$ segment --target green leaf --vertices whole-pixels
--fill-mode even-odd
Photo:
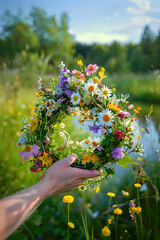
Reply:
[[[122,167],[127,168],[129,167],[128,164],[137,165],[139,164],[133,160],[132,159],[131,161],[132,157],[128,156],[123,157],[125,158],[119,159],[117,163]]]

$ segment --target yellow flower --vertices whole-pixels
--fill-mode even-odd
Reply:
[[[89,209],[92,205],[91,203],[87,203],[86,205]]]
[[[72,203],[74,201],[74,197],[71,195],[67,195],[63,197],[63,202],[68,203]]]
[[[142,208],[139,206],[137,207],[132,207],[132,212],[138,214],[141,212],[142,212]]]
[[[139,110],[143,109],[141,107],[137,107],[138,111]]]
[[[140,157],[137,158],[138,161],[142,161],[144,159]]]
[[[109,192],[106,194],[110,197],[115,197],[116,196],[115,193],[111,192]]]
[[[110,154],[108,153],[105,155],[108,157],[110,157]]]
[[[78,60],[78,62],[77,62],[79,66],[83,66],[83,64],[82,60]]]
[[[116,91],[116,89],[114,88],[111,89],[114,91]]]
[[[97,162],[98,162],[100,161],[99,157],[94,154],[92,155],[91,155],[90,159],[92,163]]]
[[[68,222],[68,224],[71,228],[75,228],[75,227],[74,223],[70,222]]]
[[[48,154],[43,155],[45,156],[41,156],[38,158],[41,162],[42,160],[42,166],[45,167],[49,168],[52,164],[53,162],[53,158],[48,156]]]
[[[142,129],[141,127],[141,131],[144,131],[143,127]]]
[[[104,77],[105,79],[106,75],[104,75],[104,71],[100,70],[102,71],[99,71],[98,76],[99,74],[99,77],[103,79]]]
[[[115,214],[120,215],[124,212],[119,208],[116,208],[114,211]],[[114,208],[116,205],[113,205]]]
[[[104,228],[102,230],[102,234],[107,237],[110,236],[111,232],[108,227],[109,226],[104,226]]]
[[[129,231],[126,230],[123,232],[127,233]]]
[[[83,158],[81,160],[82,164],[85,164],[90,162],[91,160],[91,158],[92,154],[86,153],[84,155],[83,153]]]
[[[109,219],[108,220],[108,224],[111,224],[112,220],[111,218]]]
[[[28,122],[29,122],[31,126],[30,127],[31,132],[33,132],[37,129],[38,125],[38,122],[36,117],[34,115],[32,120],[31,118]]]
[[[40,93],[36,92],[35,95],[38,96],[39,94]]]
[[[99,192],[100,188],[98,186],[94,188],[94,190],[96,193]]]
[[[138,114],[140,112],[138,110],[134,109],[133,110],[134,112]]]
[[[141,137],[142,136],[138,135],[137,138],[141,139]]]
[[[141,187],[141,184],[137,183],[136,184],[135,182],[134,187],[139,188]]]

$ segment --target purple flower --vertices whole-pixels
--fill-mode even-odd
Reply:
[[[123,148],[116,147],[114,148],[113,149],[111,153],[112,157],[117,160],[118,159],[122,158],[126,155],[123,153]]]
[[[89,128],[91,132],[92,130],[94,133],[98,133],[98,132],[101,127],[101,125],[95,125],[91,126],[90,124]]]
[[[20,152],[19,153],[20,158],[21,156],[25,156],[23,158],[24,161],[29,160],[30,157],[34,157],[37,156],[39,151],[40,147],[36,145],[26,145],[25,148],[26,149]]]
[[[71,96],[73,92],[74,91],[69,90],[65,90],[64,95],[65,93],[68,97],[72,97]]]

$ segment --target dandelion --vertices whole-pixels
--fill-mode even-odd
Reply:
[[[110,197],[115,197],[116,195],[116,194],[112,192],[108,192],[107,195]]]
[[[136,183],[135,182],[134,187],[139,188],[143,185],[140,185],[142,184]]]
[[[104,226],[102,230],[102,234],[107,237],[110,236],[111,232],[108,227],[109,226]]]
[[[124,212],[119,208],[116,208],[114,211],[115,214],[120,215]],[[118,205],[113,205],[113,207],[117,206]]]
[[[66,203],[72,203],[74,201],[74,197],[71,195],[67,195],[63,197],[63,202]]]
[[[144,159],[140,157],[137,158],[138,161],[142,161]]]
[[[107,220],[108,224],[111,224],[112,220],[111,218]]]

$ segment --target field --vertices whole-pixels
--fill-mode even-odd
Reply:
[[[159,155],[157,150],[154,146],[150,146],[151,157],[137,160],[139,167],[135,169],[130,168],[123,170],[119,167],[114,178],[102,182],[99,192],[96,193],[93,188],[84,192],[77,190],[71,193],[75,199],[73,204],[70,207],[70,215],[71,221],[75,224],[75,228],[70,230],[70,239],[75,239],[80,240],[87,239],[106,239],[102,234],[103,227],[107,225],[107,221],[113,217],[112,223],[109,226],[111,233],[108,239],[160,239],[160,223],[158,223],[158,217],[160,213],[159,206]],[[10,73],[7,69],[0,73],[0,144],[1,148],[0,155],[0,184],[1,188],[0,192],[0,196],[4,197],[29,186],[37,182],[40,178],[39,174],[31,173],[28,165],[20,166],[20,161],[16,145],[20,130],[22,126],[20,122],[24,115],[31,116],[33,113],[33,108],[36,97],[36,74],[31,75],[30,73],[21,74],[15,71]],[[67,207],[62,201],[63,195],[59,195],[46,200],[36,211],[9,239],[23,240],[30,239],[45,239],[49,240],[57,237],[61,239],[65,239],[67,232]],[[139,118],[145,120],[144,115],[148,115],[151,105],[153,105],[153,112],[152,114],[154,119],[159,119],[160,115],[160,75],[151,73],[147,75],[135,75],[131,74],[118,76],[119,75],[108,76],[103,82],[111,88],[116,88],[118,93],[130,93],[130,102],[137,106],[143,107]],[[117,195],[111,199],[111,206],[114,204],[127,203],[121,208],[123,213],[119,215],[112,212],[104,215],[100,215],[109,208],[110,199],[106,192],[113,192]],[[82,137],[89,134],[86,131],[76,126],[72,132],[73,124],[65,119],[66,129],[72,133],[72,139],[84,138]],[[131,219],[128,212],[129,206],[128,204],[130,200],[135,199],[136,206],[139,206],[138,197],[140,193],[140,204],[143,212],[136,214],[135,212],[136,224]],[[159,135],[159,120],[155,120],[156,132]],[[142,186],[140,189],[134,187],[134,182],[141,182]],[[42,76],[46,83],[48,76]],[[154,135],[150,134],[150,138],[154,138]]]

